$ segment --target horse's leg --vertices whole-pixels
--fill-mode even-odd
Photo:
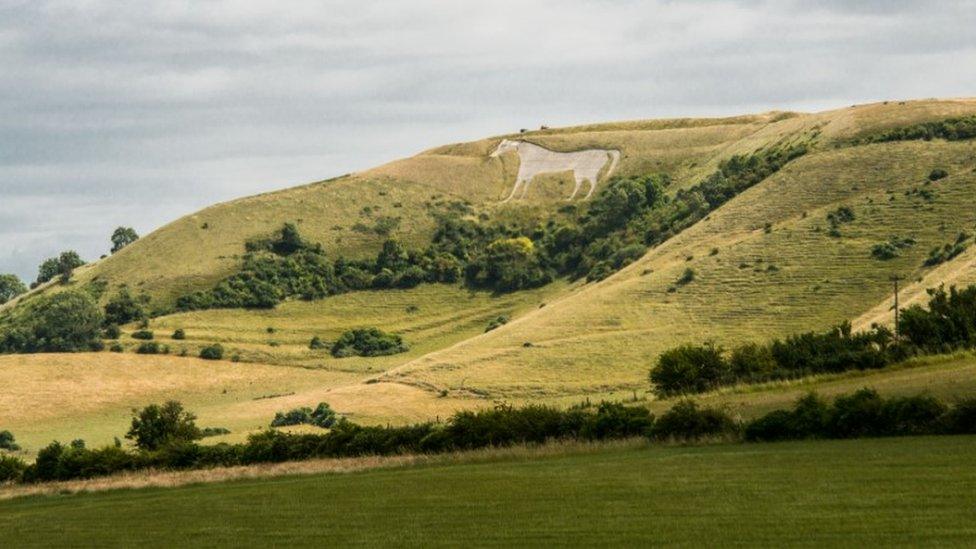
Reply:
[[[585,195],[584,200],[588,200],[591,196],[595,190],[596,186],[595,179],[596,181],[596,177],[595,176],[587,180],[590,184],[590,189],[586,196]]]
[[[568,199],[568,201],[572,201],[579,191],[581,187],[583,180],[574,173],[575,185],[574,189],[571,195]]]
[[[501,202],[504,203],[509,202],[515,195],[519,188],[519,186],[522,182],[522,180],[521,179],[517,179],[509,196],[504,200]]]

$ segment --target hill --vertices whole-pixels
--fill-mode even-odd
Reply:
[[[74,379],[126,380],[106,387],[114,396],[44,425],[18,420],[19,435],[33,443],[89,424],[103,426],[78,434],[103,440],[123,422],[126,408],[153,399],[179,397],[240,435],[265,423],[263,414],[326,399],[342,412],[365,422],[410,421],[491,403],[641,397],[648,391],[647,371],[659,353],[673,344],[710,339],[724,345],[824,328],[847,319],[862,327],[890,321],[890,275],[905,277],[904,300],[921,300],[925,289],[943,283],[967,284],[974,281],[972,236],[976,223],[976,147],[973,140],[903,135],[904,129],[976,114],[976,99],[876,103],[811,114],[778,112],[727,118],[621,122],[513,134],[441,147],[364,172],[217,205],[171,223],[109,257],[78,270],[67,287],[54,283],[41,287],[20,303],[69,288],[97,288],[102,305],[123,287],[146,296],[156,314],[148,326],[173,354],[195,355],[202,346],[219,341],[238,364],[222,363],[207,384],[194,379],[203,363],[188,358],[133,356],[135,323],[123,327],[123,354],[4,357],[8,375],[26,376],[39,362]],[[538,246],[561,225],[584,231],[590,202],[568,201],[574,182],[569,171],[536,177],[525,198],[505,203],[520,167],[516,154],[489,155],[503,139],[524,140],[561,153],[593,149],[620,151],[612,177],[656,177],[672,205],[695,198],[714,174],[789,150],[803,151],[647,241],[636,254],[598,276],[560,274],[552,283],[511,292],[442,283],[397,289],[358,290],[309,301],[289,299],[273,308],[174,311],[180,297],[209,289],[240,270],[249,246],[293,222],[307,241],[319,244],[328,258],[370,262],[391,237],[413,252],[431,246],[446,216],[483,228],[495,224],[523,234]],[[332,342],[348,329],[373,326],[402,335],[410,345],[408,353],[374,358],[339,358],[308,346],[312,336]],[[961,252],[930,263],[931,250],[956,243]],[[35,383],[26,399],[43,399],[57,384]],[[177,328],[186,331],[186,340],[169,337]],[[485,331],[500,316],[510,321]]]

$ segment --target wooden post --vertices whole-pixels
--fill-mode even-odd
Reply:
[[[896,341],[900,338],[900,328],[899,305],[899,282],[903,278],[894,274],[890,279],[893,283],[894,303],[894,332]]]

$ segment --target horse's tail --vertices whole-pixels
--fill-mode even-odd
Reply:
[[[616,150],[609,150],[608,153],[611,159],[609,167],[605,175],[605,178],[609,178],[617,166],[620,158],[620,152]]]

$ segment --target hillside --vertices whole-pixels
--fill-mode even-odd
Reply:
[[[976,283],[974,246],[938,265],[925,265],[930,252],[976,230],[976,143],[972,140],[897,140],[871,143],[861,139],[897,128],[976,114],[976,99],[876,103],[811,114],[778,112],[727,118],[622,122],[529,132],[440,147],[360,173],[213,206],[165,226],[114,255],[77,271],[69,286],[105,285],[102,303],[124,286],[149,297],[154,310],[168,313],[151,319],[149,326],[174,354],[219,341],[240,364],[220,363],[220,373],[204,383],[198,376],[203,363],[190,358],[134,356],[133,325],[124,327],[124,354],[3,357],[4,397],[36,367],[48,369],[51,378],[29,384],[16,400],[30,407],[59,390],[58,379],[81,383],[89,375],[113,394],[96,399],[87,391],[72,396],[87,404],[55,409],[38,425],[26,416],[15,419],[18,434],[33,444],[98,425],[86,435],[102,441],[117,433],[130,407],[154,399],[180,397],[209,420],[231,427],[237,437],[260,426],[275,411],[325,400],[348,416],[364,422],[412,421],[502,401],[572,402],[584,398],[643,396],[648,391],[647,372],[659,352],[678,343],[709,340],[730,344],[825,328],[847,319],[861,327],[890,322],[890,275],[904,276],[904,302],[923,299],[926,289],[944,283]],[[504,203],[520,168],[517,155],[489,156],[503,138],[524,140],[561,153],[601,148],[621,152],[613,177],[669,175],[668,196],[675,197],[700,183],[731,159],[801,145],[806,152],[663,241],[648,248],[640,258],[600,281],[564,276],[539,288],[496,293],[454,284],[424,284],[408,289],[360,290],[310,301],[288,300],[270,309],[219,309],[171,312],[179,297],[210,288],[239,269],[248,243],[295,223],[306,240],[320,244],[330,258],[371,259],[391,236],[413,251],[430,245],[440,217],[448,213],[479,223],[506,223],[530,228],[552,221],[569,224],[586,203],[566,201],[574,186],[570,172],[536,177],[525,199]],[[314,335],[332,342],[347,329],[372,325],[402,335],[411,345],[408,353],[374,358],[336,358],[308,347]],[[871,250],[879,244],[910,241],[891,258],[878,259]],[[836,227],[828,218],[842,208],[852,217]],[[486,333],[487,324],[501,315],[512,321]],[[187,331],[186,341],[168,337],[177,328]],[[935,169],[944,170],[948,176],[930,182]],[[63,290],[53,283],[35,294]],[[690,268],[694,280],[676,283]]]

